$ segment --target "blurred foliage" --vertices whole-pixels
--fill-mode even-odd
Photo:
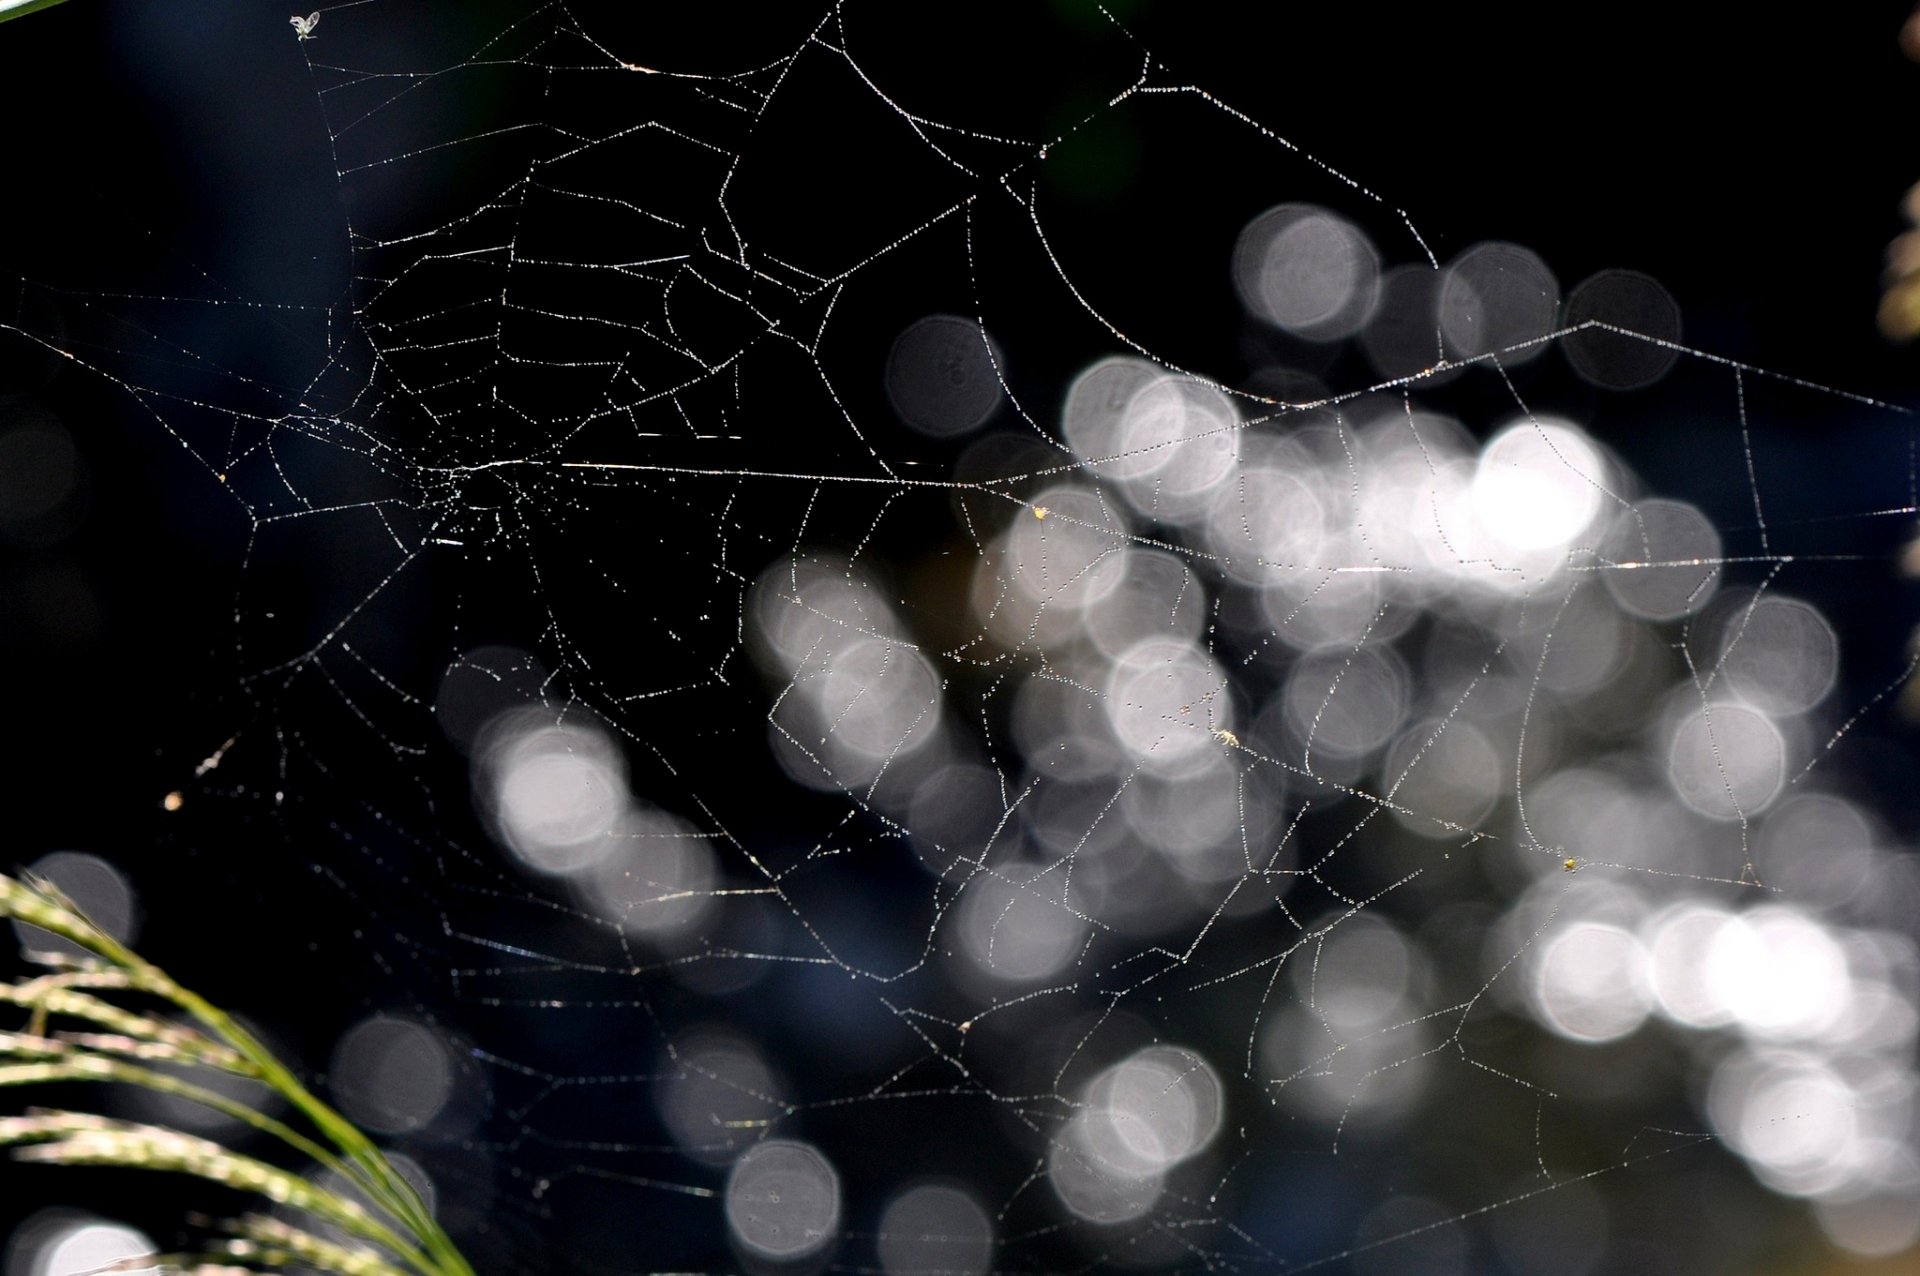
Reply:
[[[1886,286],[1879,312],[1880,328],[1891,340],[1906,341],[1920,335],[1920,229],[1914,229],[1900,235],[1887,248]],[[1909,58],[1920,62],[1920,6],[1917,7],[1900,31],[1900,46]],[[1916,183],[1906,194],[1902,202],[1908,222],[1920,227],[1920,183]]]

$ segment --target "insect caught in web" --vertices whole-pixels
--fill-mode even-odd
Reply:
[[[304,41],[315,38],[314,32],[321,19],[320,11],[315,11],[303,18],[297,14],[292,16],[289,20],[294,29],[299,40]]]

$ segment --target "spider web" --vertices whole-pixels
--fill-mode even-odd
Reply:
[[[273,135],[127,189],[220,182],[190,226],[141,209],[75,210],[59,253],[21,264],[5,322],[16,454],[37,465],[79,437],[111,544],[141,563],[147,630],[92,640],[78,668],[142,726],[86,784],[138,788],[140,851],[97,846],[146,899],[166,962],[254,1015],[423,1176],[462,1247],[515,1269],[1739,1271],[1792,1244],[1879,1255],[1912,1244],[1916,890],[1895,777],[1911,761],[1893,710],[1909,673],[1895,557],[1917,502],[1905,384],[1858,393],[1709,299],[1686,309],[1569,214],[1572,259],[1426,221],[1368,179],[1448,148],[1372,137],[1337,160],[1293,131],[1405,80],[1388,63],[1264,110],[1236,105],[1232,25],[1193,18],[1223,74],[1196,79],[1122,12],[959,8],[940,21],[858,4],[701,26],[557,3],[433,7],[360,0],[303,32],[253,7],[214,34],[129,12],[116,34],[177,86],[174,111],[248,116]],[[8,524],[24,555],[72,531],[15,493]],[[1517,152],[1552,137],[1536,104],[1508,123]],[[164,564],[132,543],[168,528]]]

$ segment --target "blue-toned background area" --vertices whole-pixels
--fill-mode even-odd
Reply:
[[[185,982],[234,1010],[417,1174],[481,1271],[1223,1271],[1886,1274],[1914,1270],[1920,1199],[1911,654],[1919,355],[1876,329],[1888,244],[1905,231],[1920,67],[1900,52],[1900,2],[1771,24],[1749,6],[1620,4],[1578,19],[1519,3],[1419,11],[1212,3],[680,6],[372,1],[324,9],[310,39],[260,3],[70,3],[0,28],[0,646],[10,733],[5,869],[39,869]],[[4,1276],[68,1276],[107,1220],[167,1247],[246,1203],[136,1174],[0,1164]],[[123,1096],[71,1096],[121,1115],[235,1137]]]

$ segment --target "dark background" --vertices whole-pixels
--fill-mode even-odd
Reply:
[[[429,1013],[486,1042],[522,1029],[462,996],[448,972],[474,964],[457,928],[518,938],[540,923],[474,894],[494,853],[468,802],[464,765],[423,715],[390,714],[369,734],[334,689],[260,676],[366,591],[381,539],[362,522],[286,541],[257,527],[240,501],[274,499],[271,478],[210,475],[206,439],[233,422],[195,406],[332,401],[333,385],[307,386],[343,299],[345,224],[471,207],[489,180],[484,162],[451,157],[434,182],[394,191],[379,171],[338,183],[318,87],[278,10],[254,4],[73,3],[0,28],[0,320],[0,393],[53,408],[76,437],[85,466],[85,520],[57,543],[9,545],[0,559],[0,629],[12,739],[6,861],[23,864],[59,847],[94,851],[126,869],[144,904],[143,950],[195,987],[267,1024],[293,1057],[319,1068],[341,1026],[381,1006]],[[1390,262],[1418,259],[1394,212],[1405,209],[1440,262],[1482,239],[1515,239],[1544,256],[1566,289],[1595,270],[1620,265],[1656,276],[1681,304],[1687,345],[1906,407],[1920,388],[1920,358],[1875,331],[1883,254],[1920,165],[1912,139],[1920,72],[1897,48],[1902,3],[1855,3],[1779,24],[1749,6],[1626,3],[1578,12],[1522,3],[1421,8],[1146,2],[1119,7],[1166,83],[1196,83],[1378,195],[1377,206],[1196,104],[1136,122],[1101,123],[1044,180],[1057,238],[1112,282],[1148,347],[1233,383],[1265,355],[1237,315],[1224,258],[1163,249],[1174,234],[1230,245],[1235,227],[1279,198],[1324,198],[1361,211]],[[1799,552],[1845,556],[1792,579],[1841,629],[1850,702],[1863,703],[1898,674],[1916,600],[1891,567],[1912,519],[1862,514],[1910,504],[1908,437],[1891,415],[1772,389],[1754,401],[1754,463],[1770,521]],[[1140,55],[1078,7],[850,6],[848,43],[910,110],[1025,136],[1041,121],[1076,120],[1127,83]],[[1754,549],[1750,488],[1723,376],[1589,405],[1595,430],[1659,492],[1699,502],[1738,554]],[[386,595],[366,649],[423,695],[452,654],[479,641],[539,642],[520,567],[462,559]],[[764,138],[742,205],[779,208],[794,243],[872,242],[860,208],[951,200],[947,177],[856,151],[831,175]],[[641,739],[673,733],[684,786],[732,804],[741,837],[770,839],[828,809],[824,801],[759,802],[773,772],[743,750],[760,736],[710,723],[750,712],[751,693],[718,692],[635,718]],[[487,455],[495,439],[400,413],[381,421],[394,449],[367,462],[343,437],[320,440],[301,482],[366,500],[391,492],[411,533],[487,503],[479,484],[443,502],[422,466]],[[577,9],[623,56],[652,65],[728,72],[782,55],[819,19],[795,6],[702,6],[667,16]],[[676,536],[713,514],[715,497],[641,486],[639,512],[608,514],[558,484],[549,493],[557,554],[619,534],[660,549],[659,595],[728,604]],[[548,1267],[556,1223],[528,1210],[529,1182],[555,1153],[516,1148],[479,1171],[510,1243],[476,1253],[483,1268]],[[110,1178],[0,1167],[0,1230],[41,1200],[112,1202],[162,1235],[177,1198]],[[1856,733],[1851,781],[1904,833],[1915,815],[1910,735],[1882,704]],[[396,66],[440,66],[468,55],[451,29],[489,30],[511,5],[390,8]],[[637,627],[640,673],[572,676],[571,696],[616,695],[682,657],[644,618],[594,612],[590,572],[545,587],[585,591],[568,629],[592,640]],[[863,456],[838,429],[799,420],[754,435],[737,466],[859,469]],[[1039,314],[1032,333],[1003,333],[1037,402],[1104,345],[1082,330],[1047,342]],[[964,278],[931,271],[845,320],[880,331],[911,310],[965,309]],[[792,537],[801,498],[779,494],[754,516],[767,538],[747,572]],[[512,117],[534,87],[505,80],[471,109]],[[313,56],[349,48],[352,9],[328,13]],[[904,436],[884,448],[936,468],[953,453]],[[1351,355],[1318,370],[1337,388],[1362,376]],[[1019,228],[982,214],[984,252]],[[74,349],[106,377],[51,354],[31,336]],[[462,136],[478,128],[458,116],[420,126]],[[567,1027],[587,1050],[598,1027],[584,1013]],[[857,385],[857,350],[826,359]],[[692,1243],[688,1264],[726,1262]],[[873,510],[849,503],[846,535]]]

